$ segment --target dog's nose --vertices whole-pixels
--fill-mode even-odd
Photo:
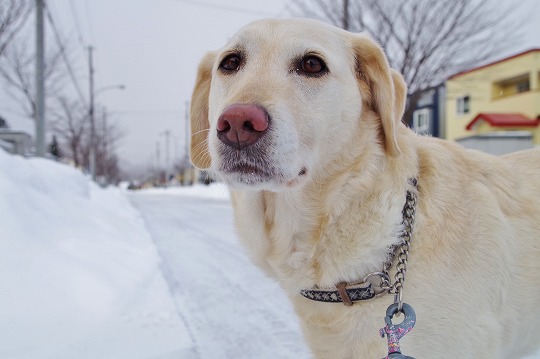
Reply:
[[[217,134],[219,139],[224,143],[235,148],[240,149],[244,148],[253,144],[265,133],[269,125],[269,117],[267,112],[262,108],[256,105],[248,104],[234,104],[227,107],[218,119],[217,128]]]

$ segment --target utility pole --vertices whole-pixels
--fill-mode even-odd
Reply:
[[[90,131],[90,140],[89,163],[89,169],[91,174],[92,180],[96,180],[96,162],[95,139],[95,130],[94,107],[94,79],[93,56],[93,47],[89,45],[88,49],[89,59],[89,94],[90,102],[89,109]]]
[[[168,179],[169,174],[170,160],[170,145],[169,147],[170,141],[170,134],[171,136],[170,130],[166,130],[162,133],[165,137],[165,173],[166,183],[168,183],[169,177]]]
[[[343,11],[342,28],[346,30],[349,30],[349,0],[343,0]]]
[[[108,131],[107,107],[103,107],[102,118],[103,116],[102,131],[102,155],[105,166],[103,175],[107,175],[108,174],[107,163],[109,156],[109,151],[110,151],[109,147],[110,137]]]
[[[36,116],[35,120],[36,154],[39,157],[45,157],[45,94],[44,77],[44,28],[43,11],[44,5],[43,0],[36,0]]]
[[[172,136],[174,145],[174,149],[172,161],[173,166],[176,164],[178,164],[180,159],[179,158],[179,138],[175,136]]]
[[[160,175],[161,170],[160,157],[160,146],[159,139],[156,143],[156,168],[158,175],[159,177]]]

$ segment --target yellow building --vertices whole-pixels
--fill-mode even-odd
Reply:
[[[492,63],[453,75],[446,82],[447,95],[446,104],[446,138],[450,140],[463,141],[484,136],[497,136],[501,137],[524,134],[531,146],[540,144],[540,49],[532,49]]]

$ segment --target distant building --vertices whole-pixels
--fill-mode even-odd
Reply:
[[[445,112],[446,90],[444,84],[427,90],[421,96],[413,113],[411,126],[414,131],[420,134],[444,138],[446,110]]]
[[[474,148],[497,154],[505,153],[540,145],[540,49],[531,49],[489,64],[468,70],[454,75],[447,80],[446,85],[447,94],[446,107],[446,139],[457,141],[467,147]]]
[[[30,135],[24,132],[18,131],[13,131],[7,128],[0,128],[0,147],[10,153],[15,154],[21,155],[25,156],[29,154],[31,150],[32,139]]]

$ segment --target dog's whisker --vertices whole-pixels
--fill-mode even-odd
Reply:
[[[211,130],[207,129],[202,129],[204,130],[200,130],[195,132],[193,132],[191,134],[192,139],[193,137],[205,132],[209,132]]]

